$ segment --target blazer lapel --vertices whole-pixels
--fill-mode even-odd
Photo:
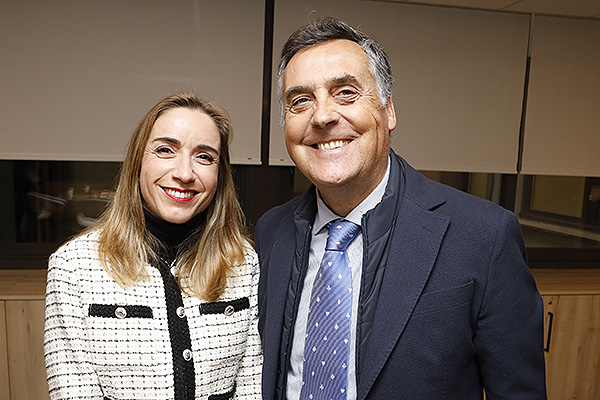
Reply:
[[[402,201],[398,214],[379,295],[371,332],[359,381],[357,391],[358,399],[365,399],[368,393],[402,333],[424,288],[434,264],[449,222],[447,219],[431,212],[430,207],[422,208],[411,201]]]

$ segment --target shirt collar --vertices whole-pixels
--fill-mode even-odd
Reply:
[[[384,176],[376,188],[356,207],[347,215],[344,219],[352,222],[360,226],[363,214],[372,209],[380,202],[384,194],[389,179],[391,162],[388,155],[388,160],[386,172]],[[343,218],[336,214],[325,204],[320,195],[319,191],[315,189],[317,196],[317,210],[313,231],[316,234],[322,231],[328,223],[333,220]]]

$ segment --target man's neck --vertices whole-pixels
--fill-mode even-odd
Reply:
[[[342,186],[317,188],[322,200],[334,213],[341,217],[345,217],[365,200],[382,182],[389,172],[390,165],[388,156],[388,162],[385,169],[383,170],[378,179],[367,179],[363,184],[355,181]]]
[[[342,217],[347,215],[363,201],[364,201],[377,185],[369,188],[365,188],[361,191],[347,190],[344,188],[339,187],[328,190],[328,188],[323,189],[319,189],[319,193],[325,204],[336,214]]]

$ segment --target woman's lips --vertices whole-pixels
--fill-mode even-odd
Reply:
[[[183,190],[172,188],[163,188],[164,192],[171,198],[178,201],[188,201],[192,199],[198,192],[197,191],[187,190]]]

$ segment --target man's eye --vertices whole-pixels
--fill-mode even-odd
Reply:
[[[310,99],[306,97],[299,97],[301,98],[294,99],[291,103],[290,107],[290,111],[294,112],[298,112],[303,110],[309,107],[310,101]]]
[[[297,98],[299,99],[295,99],[292,103],[293,106],[302,104],[307,102],[309,100],[306,98]]]
[[[350,89],[341,89],[336,93],[336,97],[340,100],[344,102],[351,102],[355,101],[358,97],[358,93],[356,90]]]

